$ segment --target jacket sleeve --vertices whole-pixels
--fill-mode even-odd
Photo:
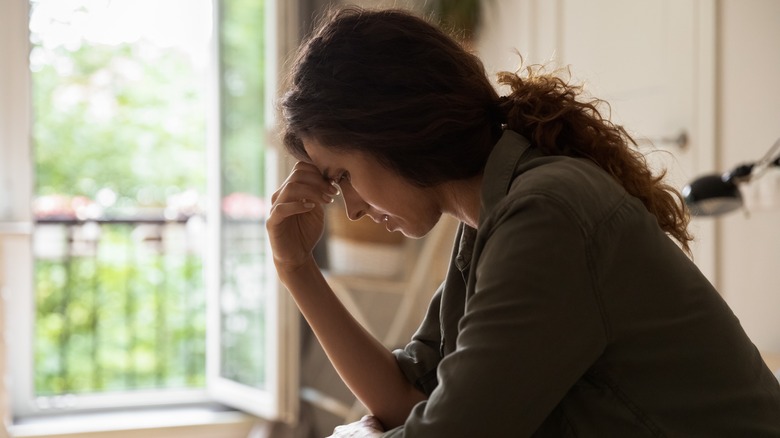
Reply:
[[[598,282],[592,271],[588,236],[582,222],[564,202],[543,194],[528,194],[505,204],[482,225],[491,231],[483,247],[477,242],[474,258],[477,262],[474,295],[469,298],[465,314],[460,321],[456,350],[441,361],[438,368],[439,384],[427,401],[417,405],[403,426],[384,433],[386,437],[408,437],[445,438],[488,436],[530,436],[537,430],[570,388],[602,353],[606,343],[606,333],[596,289]]]
[[[437,367],[441,359],[440,347],[441,343],[440,326],[440,308],[442,288],[441,286],[432,299],[425,318],[409,343],[404,348],[393,351],[399,366],[406,378],[428,397],[438,384],[436,373]]]

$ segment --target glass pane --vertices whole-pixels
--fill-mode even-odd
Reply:
[[[263,223],[265,213],[264,160],[265,137],[264,114],[264,2],[256,0],[225,0],[221,3],[219,32],[221,64],[220,84],[222,100],[221,104],[222,214],[221,244],[222,258],[220,301],[221,322],[220,365],[220,376],[256,388],[266,388],[266,371],[264,363],[268,353],[266,339],[266,295],[263,290],[267,277],[265,260],[266,254],[265,229]]]
[[[30,28],[34,118],[33,132],[36,180],[34,251],[36,259],[35,392],[42,407],[59,399],[47,396],[147,389],[204,387],[205,380],[205,296],[202,271],[205,190],[206,94],[212,12],[210,0],[31,0]]]

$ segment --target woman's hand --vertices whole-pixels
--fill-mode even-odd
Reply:
[[[310,260],[313,248],[324,233],[324,212],[323,205],[332,202],[334,196],[338,194],[337,188],[322,177],[321,173],[313,164],[298,162],[283,184],[272,196],[272,207],[266,222],[266,226],[274,259],[277,269],[294,270]]]
[[[349,424],[336,427],[333,433],[329,438],[374,438],[379,437],[383,434],[383,429],[381,424],[374,416],[366,415],[359,421]]]

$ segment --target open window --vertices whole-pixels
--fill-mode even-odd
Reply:
[[[272,101],[285,54],[298,43],[296,2],[241,0],[172,0],[164,2],[125,0],[11,0],[0,5],[0,96],[0,238],[2,288],[5,299],[6,372],[13,416],[21,416],[143,406],[207,403],[215,400],[268,419],[289,420],[295,413],[297,397],[297,314],[277,282],[269,256],[263,223],[269,197],[286,165],[274,149]]]

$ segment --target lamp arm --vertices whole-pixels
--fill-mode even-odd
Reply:
[[[707,216],[715,216],[732,211],[743,205],[743,198],[737,185],[751,181],[759,177],[770,167],[776,166],[780,168],[780,139],[778,139],[764,156],[758,162],[742,164],[722,175],[712,174],[697,178],[683,188],[682,193],[686,204],[694,215]]]
[[[758,178],[762,174],[770,167],[775,166],[780,166],[780,137],[758,162],[756,162],[753,168],[754,172],[750,175],[750,179]]]

